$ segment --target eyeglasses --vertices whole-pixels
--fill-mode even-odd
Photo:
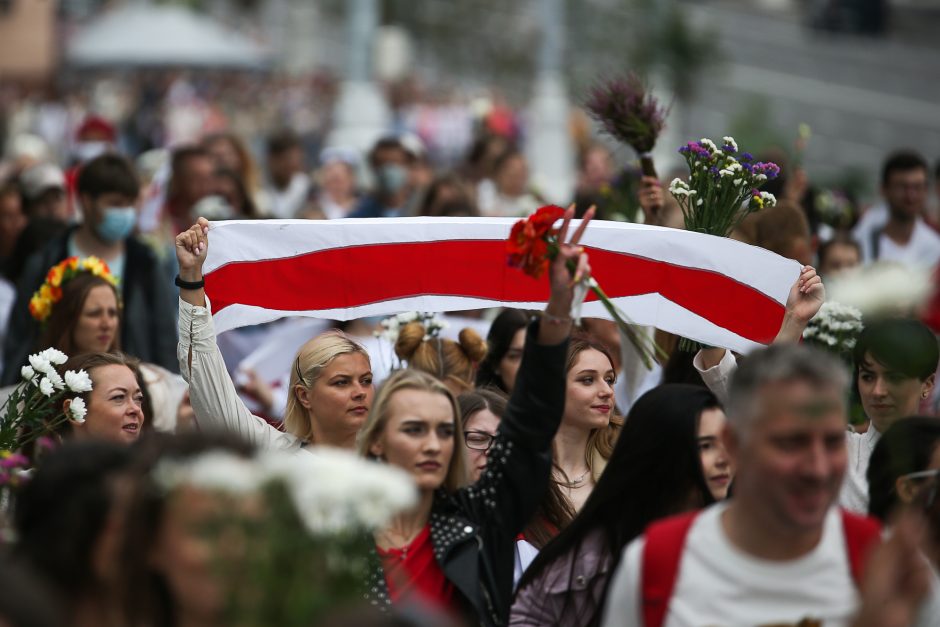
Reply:
[[[905,474],[901,477],[906,480],[917,481],[930,481],[929,485],[926,486],[926,490],[924,504],[925,509],[931,509],[938,495],[938,486],[940,486],[940,469],[934,469]]]
[[[464,433],[466,446],[471,449],[481,451],[487,451],[492,446],[495,439],[495,435],[480,431],[466,431]]]

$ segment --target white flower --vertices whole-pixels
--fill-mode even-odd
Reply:
[[[70,391],[77,393],[87,392],[92,390],[92,382],[89,376],[83,369],[76,372],[71,370],[64,373],[65,383]]]
[[[725,136],[723,140],[724,145],[730,145],[736,153],[738,151],[738,147],[733,137]]]
[[[742,178],[738,178],[733,180],[733,184],[736,186],[741,186],[744,182]]]
[[[36,373],[45,374],[54,371],[54,370],[48,360],[40,354],[29,355],[28,360],[30,365]]]
[[[47,348],[39,354],[53,365],[61,365],[67,362],[68,358],[64,353],[54,348]]]
[[[702,206],[703,204],[703,198],[702,200],[701,198],[697,200],[696,203],[697,206]]]
[[[776,197],[772,194],[768,192],[760,192],[760,195],[764,203],[764,207],[772,207],[776,205]]]
[[[52,382],[47,377],[43,377],[40,381],[39,386],[40,392],[47,397],[51,397],[54,391],[54,387]]]
[[[931,273],[928,269],[888,262],[880,262],[851,271],[833,280],[827,288],[832,300],[854,307],[866,315],[894,314],[899,313],[905,314],[924,305],[932,294],[933,288]]]
[[[69,406],[69,412],[71,420],[79,424],[84,423],[87,412],[86,406],[84,400],[80,397],[74,397]]]
[[[26,381],[33,382],[36,375],[35,370],[31,366],[27,365],[21,368],[21,374],[22,378]]]
[[[726,168],[719,171],[719,175],[722,177],[730,177],[734,176],[734,172],[731,170]]]
[[[165,489],[170,490],[185,484],[202,489],[219,491],[234,494],[246,494],[258,490],[264,479],[253,460],[240,457],[231,453],[214,450],[205,453],[194,459],[183,462],[163,460],[154,471],[154,479]]]
[[[718,147],[710,139],[704,138],[698,142],[713,152],[717,151]]]
[[[757,174],[755,178],[755,179],[758,183],[762,183],[766,181],[767,181],[767,176],[764,174]]]
[[[416,501],[416,489],[410,477],[400,469],[367,461],[351,453],[339,450],[319,449],[311,455],[291,455],[275,451],[264,452],[259,456],[258,464],[266,480],[284,481],[306,526],[312,534],[332,533],[348,529],[373,529],[383,526],[397,513],[412,506]]]
[[[686,182],[679,178],[675,178],[669,185],[669,190],[673,195],[680,194],[688,195],[689,191],[689,187]]]
[[[53,369],[52,369],[45,375],[50,381],[55,389],[60,390],[65,389],[65,384],[61,376]]]

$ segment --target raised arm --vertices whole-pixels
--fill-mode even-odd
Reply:
[[[282,449],[297,449],[301,443],[292,435],[279,431],[260,418],[250,413],[239,397],[217,346],[209,304],[202,286],[180,287],[179,343],[177,354],[183,376],[189,382],[191,402],[198,422],[203,427],[229,430],[262,447]],[[208,250],[209,222],[200,217],[198,223],[176,237],[176,251],[179,264],[181,283],[201,284],[203,279],[202,270]]]
[[[804,266],[798,279],[791,287],[786,304],[784,317],[774,343],[798,342],[810,320],[814,317],[825,301],[825,289],[820,278],[812,266]],[[723,403],[726,399],[731,376],[736,368],[736,360],[730,352],[723,348],[709,347],[699,351],[693,359],[693,364],[709,388]]]
[[[589,212],[569,244],[564,244],[550,268],[551,294],[544,315],[528,327],[523,357],[510,401],[499,428],[497,437],[489,456],[486,471],[477,483],[464,491],[463,496],[483,494],[486,498],[480,499],[472,496],[464,501],[480,521],[486,521],[484,533],[495,534],[491,541],[512,540],[533,516],[550,478],[552,458],[551,444],[561,420],[565,401],[565,365],[568,341],[573,323],[570,316],[575,281],[591,274],[588,259],[577,244],[593,213]],[[574,212],[568,211],[559,240],[563,242],[568,220]],[[576,268],[574,275],[567,269],[570,261]]]

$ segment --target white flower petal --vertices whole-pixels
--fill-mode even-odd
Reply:
[[[64,376],[66,385],[71,392],[80,393],[91,391],[93,386],[89,375],[83,370],[76,371],[66,371]]]
[[[40,392],[47,397],[51,397],[54,391],[54,387],[52,382],[47,377],[43,377],[40,381],[39,386]]]
[[[80,424],[85,422],[85,417],[87,413],[87,409],[84,400],[80,397],[74,397],[71,402],[69,408],[70,419],[75,422]]]

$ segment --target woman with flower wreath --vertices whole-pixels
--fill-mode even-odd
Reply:
[[[551,444],[565,405],[564,369],[572,320],[569,315],[573,298],[573,284],[567,263],[573,264],[576,280],[590,275],[587,258],[577,244],[587,224],[584,220],[569,244],[562,244],[550,268],[551,295],[543,318],[529,327],[525,353],[510,403],[493,443],[485,472],[477,483],[467,487],[464,444],[457,402],[448,388],[431,376],[411,369],[397,372],[385,383],[359,436],[359,453],[400,468],[411,474],[420,492],[418,505],[393,519],[389,525],[375,534],[378,560],[367,594],[375,604],[429,602],[452,610],[474,624],[501,625],[507,622],[512,593],[515,538],[533,515],[551,474]],[[194,400],[208,381],[197,379],[198,361],[206,359],[204,338],[212,328],[195,324],[194,316],[209,316],[203,291],[200,287],[181,291],[184,302],[191,305],[180,318],[184,330],[193,329],[180,340],[181,365],[190,373]],[[176,239],[182,282],[198,283],[207,248],[208,225],[202,220]],[[558,239],[563,242],[573,211],[568,211]]]

